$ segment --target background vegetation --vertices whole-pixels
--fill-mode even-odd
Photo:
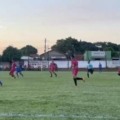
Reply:
[[[56,44],[51,47],[51,50],[54,50],[62,53],[66,55],[71,53],[68,52],[71,52],[75,54],[84,54],[84,52],[88,50],[93,51],[100,50],[104,51],[105,50],[111,51],[112,55],[112,57],[119,57],[120,55],[120,45],[114,44],[116,43],[106,42],[99,42],[93,43],[80,40],[74,39],[76,38],[69,37],[65,39],[63,39],[57,40]],[[0,61],[10,61],[11,59],[20,60],[21,56],[27,55],[28,56],[32,55],[33,54],[37,54],[37,52],[38,52],[36,48],[31,45],[26,45],[26,46],[20,49],[16,49],[18,48],[12,46],[8,46],[4,51],[3,49],[3,53],[4,54],[0,55]]]

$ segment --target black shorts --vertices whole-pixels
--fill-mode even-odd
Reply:
[[[94,70],[95,69],[88,69],[88,72],[92,74],[93,74]]]

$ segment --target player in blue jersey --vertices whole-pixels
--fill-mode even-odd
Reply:
[[[103,64],[99,63],[99,72],[102,72],[102,65]]]
[[[92,74],[93,74],[94,70],[93,65],[89,62],[91,61],[88,61],[87,70],[87,76],[89,79],[89,73]]]
[[[18,78],[19,76],[20,74],[23,78],[22,70],[22,67],[19,63],[16,67],[16,74]]]

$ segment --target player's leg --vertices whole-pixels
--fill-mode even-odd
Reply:
[[[77,85],[77,81],[75,77],[73,77],[74,83],[76,87]]]
[[[81,77],[76,77],[76,80],[81,80],[85,82],[85,79]]]
[[[87,71],[87,76],[89,79],[89,68]]]
[[[18,71],[17,71],[19,75],[21,75],[23,78],[22,69],[18,69]]]
[[[53,74],[57,77],[57,72],[56,74],[55,70],[53,70]]]
[[[12,70],[10,70],[9,75],[13,76],[12,75]]]
[[[14,74],[15,72],[16,71],[12,71],[11,76],[15,78],[16,78]]]
[[[83,80],[85,83],[85,79],[81,77],[77,77],[78,73],[78,69],[76,69],[75,72],[76,80]]]
[[[77,86],[77,73],[79,73],[75,70],[72,70],[72,73],[75,86]]]
[[[23,76],[22,72],[19,72],[19,73],[23,78]]]
[[[92,69],[90,69],[90,73],[93,74],[94,70]]]
[[[1,87],[3,84],[1,80],[0,83]]]
[[[52,72],[53,71],[49,70],[50,74],[50,77],[52,77]]]
[[[16,73],[17,77],[19,77],[19,74],[17,70]]]
[[[54,72],[54,74],[57,78],[57,73]]]
[[[15,78],[14,73],[15,71],[14,70],[10,70],[9,75]]]

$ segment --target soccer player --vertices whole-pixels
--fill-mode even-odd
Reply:
[[[12,62],[11,68],[9,74],[10,75],[15,78],[16,78],[14,74],[14,73],[16,70],[16,64],[13,59]]]
[[[19,63],[16,67],[16,73],[17,77],[19,77],[19,73],[23,78],[22,69],[22,68],[20,64]]]
[[[78,62],[76,58],[75,58],[73,54],[72,57],[71,62],[72,74],[75,86],[77,86],[77,80],[81,80],[85,81],[83,78],[79,77],[77,77],[79,71],[78,66]]]
[[[51,76],[50,77],[54,76],[52,75],[54,74],[57,78],[57,73],[56,72],[57,68],[57,64],[55,63],[54,63],[53,59],[49,66],[49,71]]]
[[[1,87],[3,84],[1,80],[0,83]]]
[[[102,72],[102,65],[103,64],[99,63],[99,72]]]
[[[118,70],[118,74],[120,77],[120,66]]]
[[[87,76],[89,79],[89,73],[92,74],[93,74],[94,71],[93,66],[90,62],[91,61],[88,61],[87,70]]]

